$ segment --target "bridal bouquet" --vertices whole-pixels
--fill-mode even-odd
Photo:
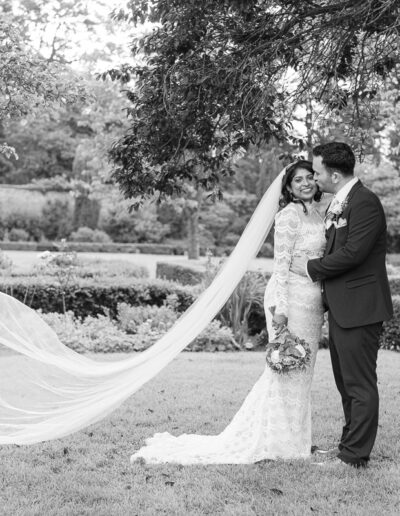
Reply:
[[[294,335],[288,330],[287,325],[279,331],[274,340],[268,343],[266,351],[266,361],[271,369],[279,373],[284,374],[293,371],[298,371],[303,370],[309,366],[311,358],[311,350],[309,344],[305,341]]]

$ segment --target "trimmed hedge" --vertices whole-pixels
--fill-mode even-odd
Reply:
[[[384,322],[383,328],[383,332],[381,336],[380,343],[382,348],[396,351],[400,352],[400,295],[394,295],[393,298],[393,302],[394,314],[392,319],[388,321]]]
[[[184,255],[187,251],[187,246],[184,241],[180,244],[123,243],[111,242],[113,243],[93,242],[77,242],[67,241],[68,251],[84,252],[144,254],[165,255]],[[0,249],[4,251],[10,250],[23,251],[35,251],[40,252],[48,250],[55,251],[59,251],[59,242],[53,242],[11,241],[0,241]],[[210,247],[200,247],[200,255],[204,257],[209,250],[216,256],[229,255],[235,247],[230,246],[222,247]],[[258,256],[272,256],[270,249],[266,247],[266,255],[263,254],[264,245]]]
[[[135,243],[118,243],[114,242],[110,243],[100,242],[78,242],[68,241],[67,246],[69,251],[84,252],[115,253],[119,252],[124,253],[128,253],[178,255],[184,255],[188,249],[185,243],[177,244],[157,244]],[[0,250],[39,251],[58,251],[59,247],[58,242],[6,241],[0,241]],[[200,255],[205,256],[207,251],[211,251],[214,256],[229,256],[235,246],[211,246],[206,248],[200,248]],[[266,242],[261,248],[257,256],[265,258],[273,258],[273,246]]]
[[[229,256],[233,250],[234,250],[235,246],[224,245],[226,246],[216,246],[215,248],[211,247],[209,248],[212,252],[214,256]],[[267,242],[262,245],[258,254],[257,253],[257,258],[273,258],[274,252],[273,245]]]
[[[162,279],[174,281],[183,285],[195,285],[201,282],[204,277],[204,273],[200,271],[192,269],[192,268],[180,265],[172,264],[165,262],[157,262],[156,267],[156,277]]]
[[[125,284],[118,284],[116,278],[101,279],[101,284],[96,284],[88,280],[82,280],[65,288],[65,301],[67,310],[72,311],[75,316],[83,318],[109,312],[111,317],[115,318],[117,314],[117,306],[120,302],[133,305],[146,304],[162,306],[168,296],[174,295],[176,299],[175,307],[180,312],[186,310],[193,302],[195,298],[192,292],[186,287],[162,280],[134,279],[129,286]],[[20,278],[11,278],[0,285],[1,291],[16,298],[34,309],[40,309],[44,312],[63,312],[63,307],[60,289],[54,284],[43,281],[39,283],[32,277],[21,283]]]
[[[150,254],[184,255],[186,248],[184,244],[180,246],[176,245],[158,244],[135,244],[113,243],[91,242],[74,242],[68,241],[67,245],[68,251],[85,252],[135,253]],[[16,242],[0,241],[0,249],[5,250],[51,251],[57,251],[59,248],[57,242],[26,242],[22,241]]]
[[[74,313],[76,317],[82,318],[109,313],[112,318],[117,318],[117,308],[119,303],[126,303],[130,305],[151,305],[162,306],[167,300],[172,298],[174,306],[179,313],[185,311],[194,301],[198,294],[194,288],[159,279],[154,280],[133,278],[130,285],[126,285],[126,277],[101,278],[101,284],[96,284],[93,279],[80,279],[73,285],[68,286],[65,290],[65,300],[67,309]],[[40,280],[33,277],[25,278],[17,277],[4,280],[0,286],[0,290],[11,295],[35,309],[40,309],[44,312],[62,312],[63,308],[60,290],[54,283],[53,278],[47,277]],[[381,342],[381,348],[400,351],[400,278],[391,278],[390,283],[393,293],[398,292],[393,298],[394,310],[394,317],[389,321],[385,322]],[[254,336],[265,330],[265,317],[262,309],[254,304],[251,308],[247,318],[249,334]]]

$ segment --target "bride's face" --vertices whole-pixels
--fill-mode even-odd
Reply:
[[[317,191],[317,186],[315,181],[313,173],[303,168],[298,168],[295,173],[288,189],[292,193],[294,197],[305,202],[311,202],[313,198]]]

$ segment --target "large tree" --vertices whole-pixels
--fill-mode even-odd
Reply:
[[[132,47],[135,62],[117,70],[110,70],[109,75],[126,83],[131,104],[129,111],[131,126],[127,133],[112,149],[111,156],[115,164],[115,177],[127,197],[169,196],[181,192],[184,183],[193,182],[199,188],[218,190],[219,178],[230,170],[231,159],[250,145],[276,136],[280,140],[289,138],[291,110],[296,104],[314,101],[324,108],[318,114],[322,117],[351,105],[350,128],[357,126],[386,77],[399,61],[399,0],[252,0],[157,0],[129,2],[127,11],[115,13],[116,17],[128,19],[136,26],[150,21],[154,27],[136,38]],[[290,74],[295,78],[290,89],[286,88],[285,81]]]

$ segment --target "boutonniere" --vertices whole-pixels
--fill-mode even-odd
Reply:
[[[346,197],[344,201],[336,203],[335,206],[334,205],[331,211],[329,208],[328,214],[331,213],[334,215],[334,219],[336,219],[337,220],[343,213],[348,204],[348,197]]]
[[[346,227],[347,225],[347,219],[340,217],[336,220],[333,220],[332,222],[336,229]]]
[[[341,202],[334,202],[332,207],[329,207],[328,211],[324,220],[325,220],[326,229],[329,229],[333,223],[336,227],[342,227],[348,224],[346,219],[341,219],[341,216],[348,204],[348,196]],[[339,220],[343,220],[340,226],[339,224]]]

